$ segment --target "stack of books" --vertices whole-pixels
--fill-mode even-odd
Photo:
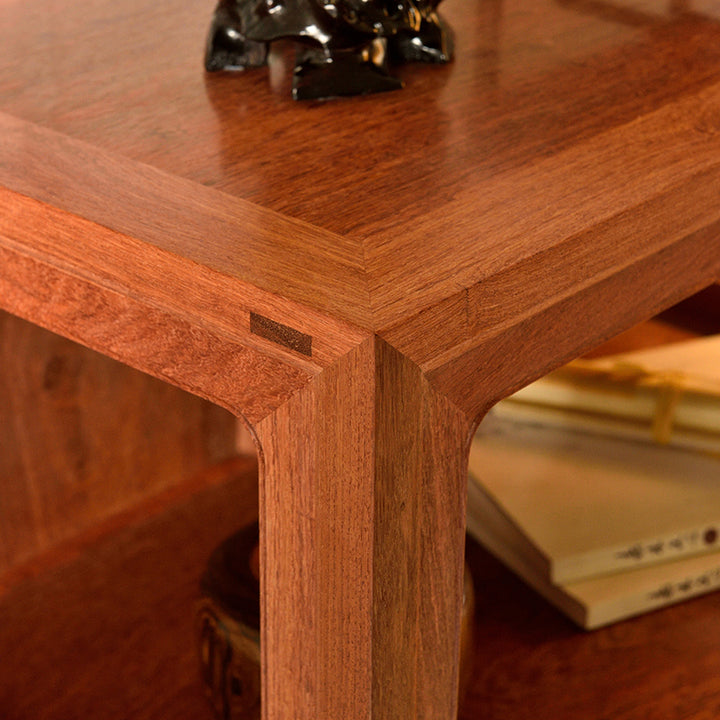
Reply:
[[[599,359],[576,361],[498,404],[483,422],[471,448],[468,502],[468,531],[529,584],[583,628],[591,629],[720,588],[720,338],[715,336],[660,348]]]

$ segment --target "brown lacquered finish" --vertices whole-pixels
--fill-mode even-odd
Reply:
[[[190,477],[209,464],[234,455],[234,418],[226,411],[10,315],[0,311],[0,556],[0,591],[35,558],[75,536]]]
[[[26,718],[56,720],[81,717],[108,720],[212,720],[213,715],[202,689],[192,625],[198,602],[197,581],[214,546],[255,517],[257,476],[250,463],[241,461],[193,479],[194,495],[140,511],[134,524],[79,547],[73,562],[21,582],[0,598],[0,647],[3,651],[0,701],[4,719]],[[476,580],[477,598],[475,664],[471,685],[459,712],[459,720],[601,720],[715,720],[720,709],[720,614],[715,593],[588,634],[580,630],[471,541],[467,557]],[[123,577],[117,587],[108,577]]]
[[[61,3],[4,1],[0,9],[0,307],[230,409],[247,420],[260,443],[263,580],[264,713],[266,720],[410,717],[449,720],[456,712],[466,442],[474,426],[494,400],[720,277],[720,3],[672,3],[648,16],[617,3],[546,0],[446,0],[444,12],[457,33],[457,61],[442,67],[413,66],[402,92],[324,104],[293,104],[289,97],[289,54],[278,48],[266,72],[206,76],[201,68],[204,33],[213,8],[198,0]]]

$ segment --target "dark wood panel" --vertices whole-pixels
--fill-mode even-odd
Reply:
[[[720,285],[715,284],[692,296],[667,311],[663,316],[666,321],[702,334],[715,334],[720,333]]]

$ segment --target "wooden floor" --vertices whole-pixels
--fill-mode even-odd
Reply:
[[[229,481],[199,490],[149,518],[107,535],[70,560],[19,581],[0,598],[0,717],[4,720],[134,719],[143,720],[212,720],[198,680],[193,633],[193,616],[199,576],[210,550],[237,527],[251,520],[256,509],[256,469],[251,461],[239,464]],[[466,553],[475,579],[477,598],[476,658],[472,685],[461,707],[460,720],[655,720],[713,720],[720,716],[720,593],[591,633],[579,631],[473,542]]]

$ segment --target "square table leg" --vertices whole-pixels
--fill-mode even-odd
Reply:
[[[451,720],[457,715],[459,642],[462,599],[467,458],[471,424],[467,417],[432,389],[418,368],[387,344],[373,336],[316,377],[282,407],[255,427],[260,447],[261,592],[263,676],[263,716],[265,720],[353,720],[360,718]]]

